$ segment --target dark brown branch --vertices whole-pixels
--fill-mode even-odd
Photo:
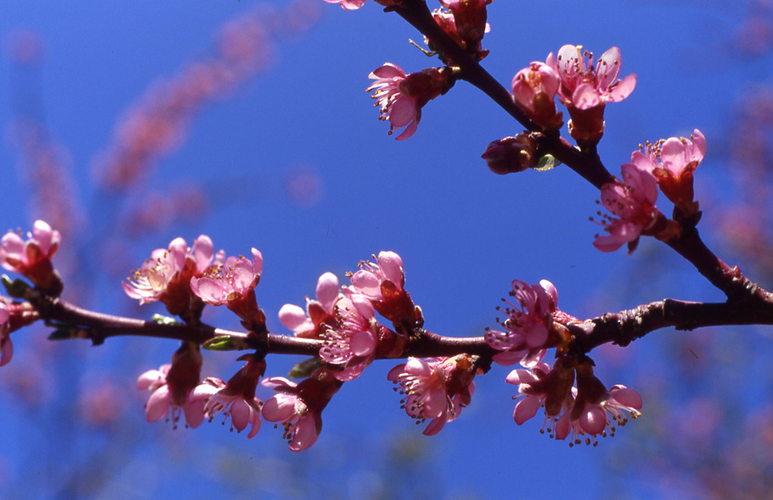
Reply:
[[[678,330],[691,330],[702,327],[738,325],[773,325],[773,301],[754,296],[747,300],[722,303],[699,303],[666,299],[616,313],[609,313],[582,323],[567,326],[574,337],[573,352],[586,353],[603,344],[611,342],[623,346],[656,330],[673,326]]]

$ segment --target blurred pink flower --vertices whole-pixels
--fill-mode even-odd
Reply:
[[[0,265],[10,271],[21,274],[48,293],[57,294],[61,292],[62,284],[50,260],[57,251],[61,242],[61,235],[57,230],[53,230],[49,224],[41,220],[35,220],[31,234],[29,233],[26,241],[18,234],[10,231],[4,235],[0,241]]]
[[[407,363],[396,366],[390,371],[387,378],[402,387],[401,393],[407,395],[401,402],[407,414],[421,422],[432,419],[422,434],[435,435],[444,427],[445,423],[455,420],[461,413],[462,408],[469,405],[475,388],[473,380],[475,368],[469,355],[459,355],[451,358],[430,358],[425,360],[409,356]]]
[[[360,8],[364,5],[366,0],[325,0],[326,2],[331,3],[336,3],[340,5],[344,10],[356,10]]]

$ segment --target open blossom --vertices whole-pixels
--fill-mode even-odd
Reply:
[[[366,0],[325,0],[326,2],[339,4],[344,10],[356,10],[360,8],[364,5]]]
[[[486,342],[492,347],[503,352],[494,356],[492,360],[503,365],[509,365],[519,362],[524,362],[529,365],[540,361],[544,356],[553,320],[552,313],[557,311],[558,294],[556,289],[552,283],[542,279],[538,285],[530,285],[518,280],[513,280],[510,296],[514,298],[516,303],[505,300],[508,305],[503,311],[507,317],[499,323],[504,327],[506,331],[488,330],[485,335]]]
[[[62,236],[47,223],[36,219],[26,241],[18,234],[10,231],[4,235],[0,241],[0,265],[6,269],[23,275],[45,291],[57,295],[61,292],[62,286],[61,282],[51,263],[51,259],[59,248]]]
[[[191,399],[190,390],[181,402],[176,399],[167,379],[171,366],[166,364],[161,366],[159,370],[150,370],[142,374],[138,379],[137,388],[141,390],[149,390],[151,393],[146,404],[146,418],[149,423],[156,422],[170,413],[172,422],[176,426],[182,412],[185,416],[186,425],[192,428],[196,428],[203,422],[205,401]]]
[[[641,169],[652,174],[660,188],[667,198],[683,211],[690,214],[698,209],[693,206],[694,197],[693,180],[693,173],[702,160],[706,152],[706,141],[704,135],[696,128],[690,139],[682,137],[674,137],[651,144],[647,144],[643,150],[633,152],[631,162]]]
[[[402,259],[397,253],[389,251],[381,251],[378,256],[375,263],[370,261],[363,261],[359,263],[360,270],[350,276],[352,287],[343,287],[344,293],[348,295],[354,293],[363,295],[370,300],[377,311],[391,321],[408,320],[415,318],[415,307],[409,294],[404,289],[405,277]]]
[[[195,401],[205,401],[203,413],[211,422],[218,414],[223,413],[225,419],[231,418],[231,430],[236,429],[238,433],[242,431],[250,424],[252,426],[247,436],[248,440],[258,434],[261,424],[261,401],[255,397],[255,391],[260,378],[265,372],[266,364],[264,360],[255,361],[248,354],[246,364],[226,383],[219,379],[210,376],[192,392],[191,399]]]
[[[271,422],[280,422],[285,428],[283,436],[290,444],[290,450],[297,452],[307,449],[315,443],[321,431],[322,425],[321,413],[332,397],[339,389],[343,383],[334,378],[330,372],[323,367],[315,371],[311,376],[297,384],[283,377],[273,377],[263,380],[262,384],[269,387],[273,387],[279,393],[265,402],[262,411],[263,418]]]
[[[603,225],[608,235],[597,236],[593,244],[597,248],[604,252],[611,252],[616,250],[624,244],[628,244],[629,251],[633,251],[638,243],[638,239],[642,233],[653,227],[661,214],[655,205],[658,193],[656,181],[651,174],[632,163],[622,165],[622,172],[623,182],[605,184],[601,190],[601,204],[616,217],[606,216]]]
[[[454,357],[421,359],[410,357],[405,364],[399,365],[390,370],[387,378],[402,387],[402,392],[406,396],[401,402],[407,414],[421,422],[432,419],[422,434],[435,435],[444,427],[445,423],[455,420],[461,413],[462,408],[469,405],[475,388],[473,380],[475,373],[475,368],[470,355],[459,355]]]
[[[639,417],[642,404],[641,396],[636,392],[621,385],[617,385],[608,390],[592,373],[592,369],[588,366],[577,368],[576,387],[573,385],[575,381],[575,367],[559,359],[553,369],[545,363],[539,363],[528,369],[513,370],[507,377],[506,382],[519,386],[518,402],[513,414],[516,424],[521,425],[535,416],[540,409],[544,409],[545,417],[541,432],[547,431],[551,437],[561,440],[570,437],[570,446],[581,443],[584,437],[586,444],[597,444],[596,436],[615,436],[615,424],[622,427],[627,421],[626,413],[635,418]]]
[[[562,113],[557,113],[554,100],[560,84],[560,79],[555,70],[548,65],[540,62],[532,62],[529,67],[521,70],[515,75],[512,81],[513,98],[517,106],[526,113],[528,117],[543,128],[560,128],[562,124]]]
[[[619,102],[629,96],[634,89],[636,82],[636,77],[633,73],[618,81],[621,59],[620,50],[614,46],[601,55],[594,68],[593,61],[593,54],[587,51],[583,53],[581,46],[565,45],[558,52],[557,58],[551,52],[546,62],[559,76],[561,83],[558,92],[559,99],[567,108],[572,119],[570,123],[570,133],[578,142],[597,143],[603,134],[604,128],[603,110],[607,102]]]
[[[150,258],[122,284],[125,292],[132,298],[137,299],[143,304],[158,301],[163,302],[172,314],[179,314],[189,307],[193,293],[190,287],[191,278],[201,276],[213,263],[222,264],[224,257],[222,253],[214,254],[212,241],[208,236],[202,235],[194,241],[193,247],[189,248],[184,238],[177,238],[172,241],[167,249],[157,249],[152,252]]]
[[[344,371],[333,373],[336,378],[343,381],[350,381],[359,376],[362,372],[375,358],[377,344],[380,327],[375,318],[375,310],[367,298],[358,294],[353,294],[349,297],[341,298],[336,304],[336,326],[328,326],[324,336],[325,342],[319,353],[320,357],[329,363],[342,366]]]
[[[263,264],[262,254],[256,249],[252,247],[252,261],[242,256],[238,258],[229,257],[223,264],[211,267],[202,273],[200,278],[195,277],[191,278],[191,288],[194,293],[207,303],[213,305],[221,305],[241,299],[257,286],[261,276]]]
[[[365,90],[369,92],[374,91],[373,98],[377,99],[381,114],[380,119],[390,121],[390,135],[395,128],[407,127],[395,139],[402,140],[414,135],[421,117],[421,109],[431,100],[445,92],[450,88],[450,72],[444,68],[429,68],[416,73],[406,74],[402,69],[391,63],[387,63],[369,74],[369,78],[377,80]]]
[[[316,290],[316,300],[306,299],[306,311],[297,305],[286,304],[280,309],[278,314],[280,322],[286,327],[294,332],[295,336],[306,338],[319,338],[325,333],[326,325],[331,324],[335,321],[334,306],[341,297],[338,278],[332,273],[326,271],[318,280]]]

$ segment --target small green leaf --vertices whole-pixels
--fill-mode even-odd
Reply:
[[[205,349],[215,351],[228,351],[249,349],[249,346],[242,337],[222,336],[217,337],[209,340],[201,346]]]
[[[540,158],[538,165],[532,168],[538,171],[547,171],[552,169],[561,164],[561,162],[551,155],[545,155]]]
[[[13,280],[7,275],[3,274],[1,278],[3,284],[5,288],[8,295],[14,298],[23,299],[26,297],[26,292],[31,289],[31,286],[26,282],[20,279]]]
[[[319,367],[321,363],[320,359],[316,357],[313,357],[308,359],[301,362],[292,368],[288,374],[288,377],[297,379],[301,378],[305,378],[309,377],[314,370]]]

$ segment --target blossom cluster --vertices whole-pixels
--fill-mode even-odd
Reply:
[[[322,427],[322,412],[344,383],[357,379],[376,358],[407,358],[406,362],[393,367],[386,376],[403,396],[400,407],[418,422],[429,422],[423,433],[432,436],[460,415],[463,408],[470,404],[475,388],[474,378],[485,371],[479,355],[463,354],[423,359],[406,354],[410,345],[421,342],[430,333],[423,329],[424,317],[405,288],[406,278],[402,259],[396,252],[382,251],[370,261],[361,261],[357,272],[347,274],[350,284],[342,286],[334,273],[323,273],[318,280],[315,299],[306,298],[306,309],[289,303],[281,307],[279,321],[297,337],[319,342],[318,354],[293,375],[303,379],[295,382],[283,377],[267,377],[264,348],[238,358],[245,363],[227,382],[215,377],[202,378],[203,359],[200,341],[184,340],[167,365],[143,373],[137,380],[137,389],[149,392],[145,410],[147,422],[166,420],[194,428],[221,415],[238,433],[249,428],[248,439],[258,434],[263,419],[284,427],[284,436],[293,451],[302,451],[315,443]],[[558,308],[558,291],[547,279],[533,286],[515,279],[500,322],[503,331],[489,329],[483,338],[493,352],[489,359],[505,366],[519,363],[525,368],[512,371],[506,382],[519,384],[522,397],[515,410],[516,423],[522,424],[542,406],[561,440],[571,434],[574,443],[584,434],[592,437],[613,430],[611,420],[623,424],[622,410],[637,416],[641,403],[633,391],[617,385],[607,391],[594,376],[587,356],[566,356],[571,339],[566,326],[580,321]],[[255,291],[263,271],[263,255],[253,247],[250,257],[226,257],[224,251],[215,252],[211,238],[201,234],[190,247],[183,238],[174,238],[167,247],[152,251],[150,258],[122,284],[127,295],[143,304],[160,302],[190,325],[198,326],[204,305],[226,306],[241,319],[253,343],[232,344],[224,350],[242,349],[268,342],[264,313],[258,307]],[[51,260],[62,239],[46,222],[37,221],[26,242],[14,232],[4,236],[0,250],[0,263],[30,279],[40,293],[56,296],[47,276],[56,274]],[[31,302],[16,302],[0,297],[0,367],[10,361],[13,353],[10,333],[41,318]],[[562,351],[552,370],[542,361],[549,347]],[[259,386],[273,388],[277,393],[264,401],[255,394]],[[206,348],[221,350],[222,338],[216,337]]]
[[[621,166],[623,180],[601,186],[601,203],[613,216],[604,215],[601,223],[608,235],[597,236],[593,246],[604,252],[612,252],[626,243],[630,251],[636,249],[640,235],[650,235],[666,241],[678,236],[683,226],[696,224],[700,216],[698,202],[694,200],[693,173],[705,155],[706,144],[704,135],[696,128],[691,139],[676,137],[658,141],[654,144],[647,143],[644,147],[632,153],[631,162]],[[674,220],[668,219],[654,206],[658,196],[658,187],[674,205]]]

